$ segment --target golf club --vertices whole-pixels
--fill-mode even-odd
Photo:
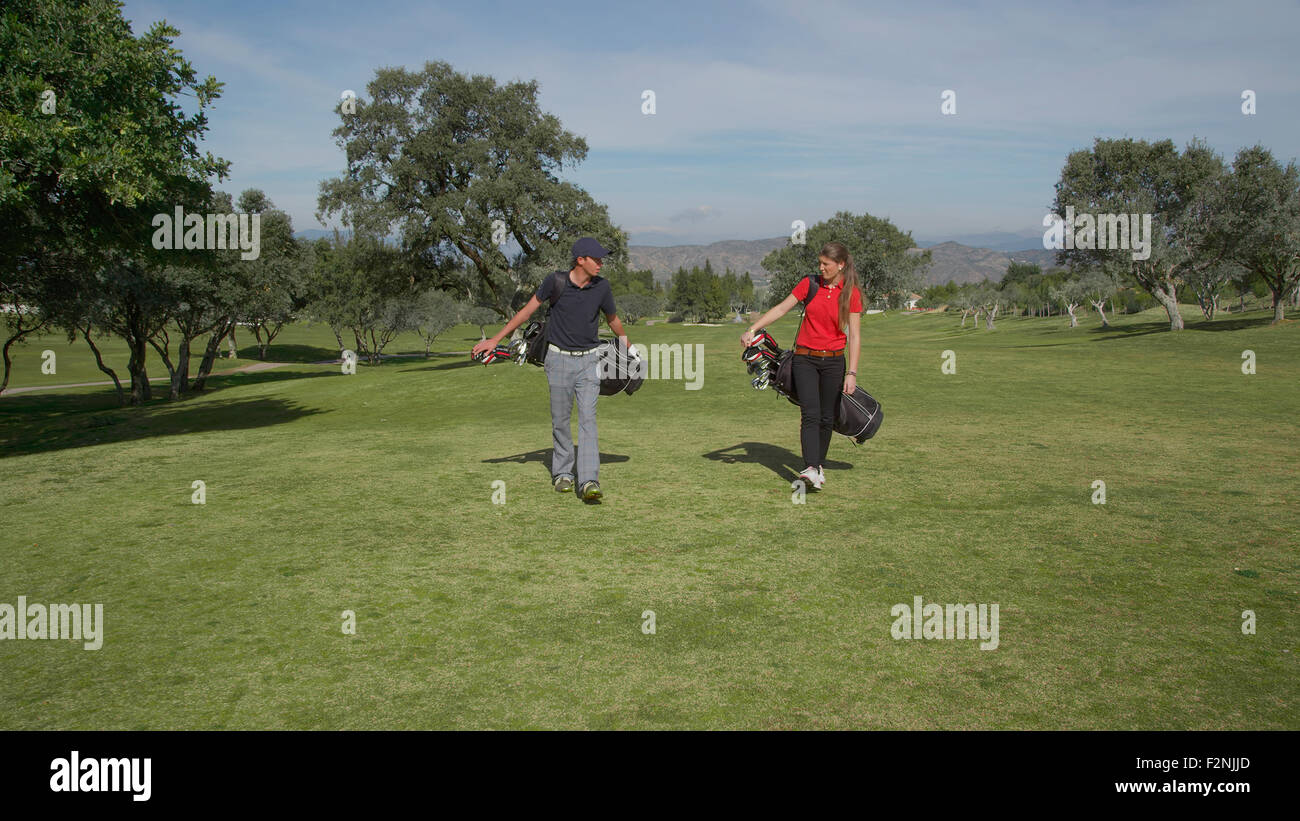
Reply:
[[[512,358],[516,365],[522,367],[526,361],[527,343],[523,338],[519,338],[510,343],[509,350]]]

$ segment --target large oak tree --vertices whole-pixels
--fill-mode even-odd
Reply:
[[[627,236],[610,223],[606,208],[579,187],[559,179],[559,173],[586,158],[586,141],[564,129],[557,117],[540,111],[537,82],[512,82],[501,86],[490,76],[465,76],[444,62],[428,62],[418,73],[401,68],[381,68],[367,87],[368,98],[342,101],[338,108],[343,123],[333,132],[348,161],[344,175],[321,183],[320,215],[336,215],[359,235],[400,237],[400,248],[418,264],[417,284],[456,288],[455,277],[466,261],[496,312],[505,315],[549,271],[568,267],[570,246],[577,237],[592,235],[613,252],[615,266],[626,257]]]

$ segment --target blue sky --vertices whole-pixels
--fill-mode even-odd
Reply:
[[[199,73],[225,82],[204,147],[233,162],[224,191],[260,187],[304,229],[324,227],[314,217],[320,181],[342,174],[344,156],[329,134],[338,123],[334,108],[344,88],[363,97],[376,68],[445,60],[461,72],[540,82],[540,105],[589,142],[587,160],[565,176],[604,203],[635,244],[665,245],[780,236],[799,218],[811,225],[841,209],[887,217],[919,239],[937,240],[1000,231],[1037,235],[1066,155],[1100,136],[1186,141],[1199,136],[1230,159],[1238,148],[1260,142],[1285,161],[1300,155],[1300,66],[1294,38],[1300,31],[1300,4],[1289,2],[908,3],[886,4],[779,0],[755,2],[364,3],[128,0],[123,11],[137,33],[163,18],[183,32],[176,42]],[[956,115],[941,114],[941,93],[956,91]],[[1243,89],[1256,92],[1256,115],[1241,113]],[[642,91],[655,91],[656,114],[642,114]]]

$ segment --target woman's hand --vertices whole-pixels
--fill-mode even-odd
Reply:
[[[853,394],[856,389],[856,376],[852,375],[846,375],[843,388],[843,393],[849,395]]]
[[[742,343],[745,347],[749,347],[753,345],[755,334],[752,328],[741,335],[741,339]]]

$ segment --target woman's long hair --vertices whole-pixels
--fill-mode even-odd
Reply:
[[[846,246],[838,242],[831,241],[824,244],[818,256],[824,256],[844,265],[842,273],[843,279],[843,285],[839,300],[839,325],[842,330],[847,330],[849,320],[851,299],[853,290],[858,287],[858,275],[851,255]]]

